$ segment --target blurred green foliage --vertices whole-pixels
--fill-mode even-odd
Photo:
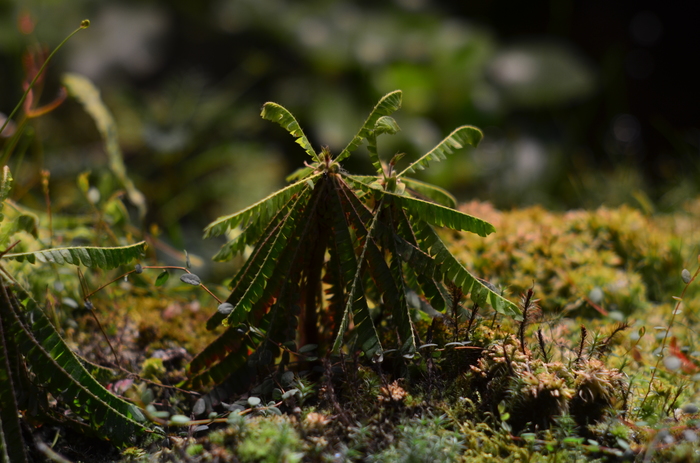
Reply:
[[[68,5],[50,1],[6,2],[0,10],[0,60],[2,64],[0,108],[5,114],[22,92],[24,54],[57,43],[70,27],[86,16],[93,21],[90,30],[76,37],[48,72],[43,99],[52,98],[66,69],[86,76],[96,84],[116,120],[129,174],[150,203],[145,225],[157,222],[179,248],[188,243],[211,218],[245,206],[281,185],[286,174],[301,161],[289,141],[262,124],[256,116],[263,101],[279,101],[311,126],[310,137],[315,146],[326,145],[337,151],[363,117],[363,110],[381,95],[398,88],[405,90],[407,104],[398,123],[405,129],[390,148],[410,153],[423,152],[444,136],[449,128],[468,122],[485,128],[486,138],[481,148],[432,170],[427,179],[457,193],[459,198],[478,197],[502,206],[541,203],[551,207],[594,206],[601,203],[638,205],[648,194],[646,181],[629,155],[602,174],[594,152],[629,149],[637,140],[613,138],[607,149],[601,140],[584,140],[604,101],[609,69],[588,61],[573,45],[552,35],[503,43],[488,23],[478,24],[424,2],[400,1],[378,5],[363,2],[208,1],[198,3],[154,1],[143,4],[123,1],[106,3],[83,0]],[[95,176],[106,162],[93,123],[70,101],[29,125],[11,167],[28,191],[42,168],[51,170],[53,181],[62,182],[89,168]],[[671,204],[695,190],[690,182],[677,182],[679,194],[664,197]],[[370,169],[360,157],[351,170]]]

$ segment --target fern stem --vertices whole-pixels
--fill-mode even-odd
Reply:
[[[20,100],[0,128],[0,135],[19,109],[24,103],[27,97],[39,78],[43,73],[48,64],[57,51],[73,36],[79,31],[87,28],[90,24],[89,20],[83,20],[80,26],[70,34],[53,50],[44,62],[23,94]],[[6,156],[8,158],[11,151],[3,154],[3,163],[7,162]]]

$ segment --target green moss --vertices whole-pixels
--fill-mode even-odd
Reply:
[[[152,380],[157,380],[165,377],[166,369],[161,358],[149,358],[142,363],[141,376],[144,378]]]
[[[253,463],[293,463],[300,462],[304,455],[305,446],[294,427],[286,416],[276,416],[268,419],[257,417],[249,421],[246,432],[238,446],[237,453],[241,461]]]

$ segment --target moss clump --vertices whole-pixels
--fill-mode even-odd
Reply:
[[[159,380],[163,378],[166,373],[166,369],[161,358],[148,358],[142,365],[141,372],[141,376],[146,379],[153,380]]]
[[[460,207],[462,211],[481,217],[494,225],[499,232],[485,238],[473,237],[466,233],[449,236],[452,251],[478,275],[509,288],[511,294],[522,293],[534,284],[538,293],[544,297],[541,307],[547,314],[564,310],[569,312],[589,316],[597,314],[596,308],[605,312],[620,311],[629,315],[646,310],[652,303],[666,300],[668,296],[679,292],[678,270],[684,267],[681,245],[687,250],[700,248],[700,233],[690,223],[700,221],[700,201],[689,203],[687,214],[651,218],[630,207],[611,209],[602,207],[595,211],[549,212],[540,207],[504,212],[496,210],[487,203],[471,202]]]
[[[300,438],[289,417],[283,416],[277,416],[267,419],[259,417],[249,420],[236,452],[242,462],[259,463],[296,463],[302,460],[307,446]]]

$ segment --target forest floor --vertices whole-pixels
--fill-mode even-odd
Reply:
[[[629,207],[555,213],[536,207],[500,212],[486,203],[467,203],[460,208],[495,225],[498,232],[486,238],[457,233],[444,234],[454,253],[470,270],[499,288],[525,312],[525,322],[510,320],[484,309],[476,310],[467,299],[453,315],[416,313],[414,323],[430,334],[420,341],[419,355],[409,359],[388,352],[381,363],[367,362],[361,356],[326,357],[290,363],[283,375],[272,367],[253,371],[247,391],[204,402],[196,394],[175,387],[185,378],[187,362],[216,336],[204,328],[214,306],[201,291],[172,284],[146,289],[133,280],[113,285],[95,305],[94,313],[78,310],[60,322],[71,347],[89,360],[138,373],[108,384],[110,390],[143,405],[149,403],[167,436],[119,450],[46,424],[40,436],[70,461],[308,462],[594,461],[698,461],[700,454],[699,414],[700,348],[698,342],[700,287],[694,280],[700,248],[700,199],[674,214],[646,214]],[[226,288],[211,288],[223,295]]]

